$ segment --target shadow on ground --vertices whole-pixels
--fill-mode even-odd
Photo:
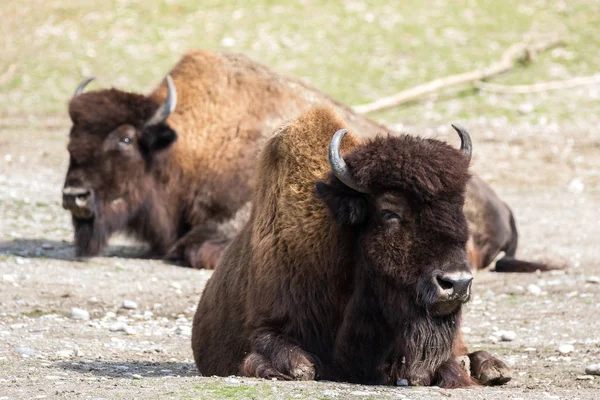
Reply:
[[[143,377],[156,377],[173,376],[188,377],[199,376],[196,366],[192,363],[168,362],[116,361],[91,361],[87,362],[59,362],[52,365],[55,367],[76,372],[93,374],[97,376],[110,377],[133,378],[133,375],[139,375]]]
[[[32,258],[39,258],[54,259],[72,261],[86,261],[88,258],[76,256],[74,247],[72,243],[64,240],[58,241],[41,238],[39,239],[15,239],[11,241],[0,242],[0,254],[18,256]],[[100,256],[107,257],[153,259],[154,257],[149,256],[147,248],[143,246],[109,245]]]

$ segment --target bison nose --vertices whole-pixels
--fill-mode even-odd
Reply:
[[[469,299],[471,283],[472,283],[473,277],[470,273],[461,272],[459,273],[447,273],[436,276],[435,283],[437,285],[440,296],[449,300],[457,300],[465,302]]]
[[[93,207],[93,194],[89,189],[68,186],[63,188],[63,208],[70,211],[75,218],[88,219],[94,216]]]

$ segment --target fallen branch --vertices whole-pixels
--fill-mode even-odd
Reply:
[[[485,68],[437,79],[432,81],[398,93],[391,96],[382,98],[373,102],[352,107],[356,112],[364,114],[391,108],[429,94],[434,93],[446,88],[462,84],[477,82],[508,71],[514,68],[518,62],[529,62],[533,61],[537,53],[562,45],[564,41],[557,39],[550,40],[536,43],[518,43],[511,46],[503,53],[499,61]]]
[[[504,94],[526,94],[537,93],[546,91],[566,89],[575,87],[595,84],[600,83],[600,74],[590,76],[580,77],[565,80],[544,82],[527,85],[501,85],[478,81],[474,85],[479,89],[488,92]]]

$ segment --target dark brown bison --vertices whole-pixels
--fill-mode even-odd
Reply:
[[[459,332],[462,304],[469,300],[472,277],[466,255],[468,227],[462,210],[471,150],[469,134],[461,127],[455,127],[461,138],[461,152],[437,140],[403,136],[378,137],[361,143],[350,133],[341,141],[347,127],[328,109],[316,108],[281,129],[267,143],[258,162],[257,181],[250,220],[232,242],[202,294],[193,323],[192,347],[198,370],[205,375],[238,374],[266,378],[309,380],[314,378],[372,384],[438,385],[444,387],[463,387],[474,383],[499,384],[510,379],[506,365],[486,352],[469,353],[472,377],[457,363],[457,357],[467,354]]]
[[[526,261],[515,258],[518,241],[518,233],[512,210],[498,196],[493,189],[477,176],[473,175],[467,186],[464,210],[469,226],[470,236],[467,248],[469,261],[473,270],[483,269],[490,265],[502,251],[504,255],[495,264],[495,272],[534,272],[538,270],[543,271],[558,268],[544,263]]]
[[[315,102],[333,106],[357,131],[383,130],[382,126],[359,115],[299,81],[282,77],[241,55],[216,53],[208,51],[192,51],[185,55],[170,73],[167,83],[146,96],[114,89],[82,92],[89,79],[81,83],[69,105],[69,113],[73,124],[69,138],[70,162],[63,189],[63,207],[71,211],[77,255],[96,256],[105,247],[110,236],[117,231],[126,232],[148,244],[153,254],[179,260],[195,267],[213,267],[230,237],[238,231],[238,221],[248,217],[243,206],[249,200],[253,182],[255,156],[267,136],[285,119],[297,116]]]
[[[125,232],[148,244],[153,255],[179,261],[194,267],[214,267],[225,247],[247,219],[255,168],[255,156],[274,129],[286,120],[295,118],[315,104],[331,107],[347,122],[354,132],[385,133],[386,128],[356,113],[299,80],[283,77],[242,55],[193,50],[186,54],[170,73],[172,83],[159,87],[148,96],[111,89],[82,93],[89,79],[81,83],[69,105],[69,111],[73,124],[68,145],[70,163],[63,189],[63,206],[72,212],[77,255],[88,256],[100,254],[113,232]],[[516,231],[505,224],[505,206],[481,179],[472,179],[467,194],[472,211],[466,214],[475,235],[469,246],[470,259],[477,260],[476,269],[487,266],[505,246],[507,234],[516,238]],[[513,258],[504,270],[524,265]]]

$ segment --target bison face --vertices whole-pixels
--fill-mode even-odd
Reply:
[[[356,241],[351,247],[357,252],[355,257],[363,262],[359,266],[367,276],[393,287],[393,298],[386,300],[416,307],[431,315],[442,316],[456,312],[462,304],[469,300],[472,278],[466,256],[467,225],[461,210],[460,201],[455,207],[445,208],[450,205],[425,204],[418,202],[408,194],[386,192],[375,195],[353,194],[345,188],[320,182],[317,190],[335,216],[338,223],[352,230]],[[451,219],[445,223],[439,219],[445,212]],[[440,231],[443,224],[453,227],[447,232]]]
[[[147,200],[153,184],[156,160],[159,153],[169,147],[176,138],[176,133],[166,124],[164,115],[158,115],[165,110],[148,97],[112,89],[81,94],[77,93],[68,106],[73,125],[70,132],[68,148],[70,161],[63,189],[63,207],[71,212],[75,231],[75,242],[78,255],[89,256],[98,254],[106,244],[110,234],[125,227]]]
[[[333,136],[329,154],[333,172],[329,184],[322,182],[317,183],[317,192],[341,227],[353,231],[352,237],[355,242],[348,247],[358,262],[359,274],[390,290],[381,290],[387,297],[381,301],[399,304],[435,316],[445,316],[456,312],[469,299],[472,278],[466,256],[466,244],[468,237],[467,223],[463,213],[464,193],[469,176],[468,171],[469,159],[455,149],[439,141],[406,136],[375,139],[359,146],[347,156],[348,165],[339,154],[340,137]],[[394,310],[393,304],[387,304],[386,309]]]

